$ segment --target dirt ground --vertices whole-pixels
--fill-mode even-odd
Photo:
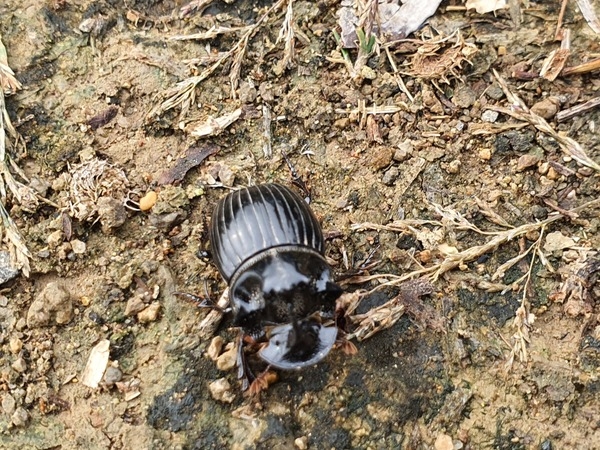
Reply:
[[[592,161],[600,163],[597,108],[558,121],[556,114],[598,96],[598,73],[560,74],[553,82],[537,76],[547,56],[561,44],[554,39],[561,1],[529,1],[517,25],[507,10],[485,15],[459,8],[461,1],[444,1],[428,26],[386,50],[382,45],[353,78],[335,39],[337,1],[292,1],[295,55],[284,65],[285,42],[277,42],[286,10],[287,1],[250,33],[245,53],[231,53],[195,88],[193,102],[160,108],[186,78],[198,76],[236,46],[246,31],[226,32],[206,40],[175,40],[174,36],[255,24],[273,1],[217,0],[202,12],[179,17],[182,1],[3,0],[0,5],[0,32],[11,67],[24,88],[5,99],[9,117],[26,142],[27,152],[13,157],[43,201],[28,209],[11,196],[4,203],[31,253],[29,277],[20,275],[3,283],[0,298],[0,449],[201,449],[213,448],[410,449],[600,449],[600,417],[599,220],[600,171],[580,163],[559,140],[572,137]],[[219,297],[225,286],[210,259],[206,229],[214,204],[233,187],[274,181],[293,186],[284,153],[311,189],[313,208],[327,237],[327,256],[340,278],[355,272],[367,258],[379,264],[343,282],[346,290],[363,298],[347,329],[357,334],[381,304],[399,313],[389,329],[373,319],[374,335],[356,343],[356,356],[335,350],[313,369],[283,373],[258,399],[243,395],[234,369],[209,357],[216,351],[198,330],[208,311],[173,293],[177,291]],[[599,56],[600,38],[588,27],[575,2],[568,3],[562,24],[572,32],[568,68]],[[98,388],[85,386],[83,373],[93,348],[108,343],[109,365]],[[512,106],[506,92],[517,95],[559,135],[501,110]],[[421,270],[433,288],[430,295],[404,296],[400,277]],[[230,344],[238,334],[225,319],[214,333]],[[239,110],[240,117],[220,129],[213,120]],[[150,191],[159,195],[152,209],[135,210],[141,198],[152,203]],[[239,63],[240,77],[232,97],[230,75]],[[202,138],[191,132],[204,123],[214,132]],[[353,63],[358,51],[346,53]]]

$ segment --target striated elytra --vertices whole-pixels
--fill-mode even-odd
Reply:
[[[218,203],[213,214],[210,230],[210,239],[215,263],[230,289],[229,294],[235,325],[241,327],[245,333],[258,340],[268,339],[268,344],[259,353],[260,357],[273,366],[285,369],[302,368],[316,363],[326,356],[335,343],[337,332],[335,325],[325,326],[323,322],[333,317],[336,299],[341,295],[341,288],[334,283],[332,271],[324,257],[324,242],[320,225],[306,203],[295,193],[285,186],[269,183],[241,189],[229,194]]]

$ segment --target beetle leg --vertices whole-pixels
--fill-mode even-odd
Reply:
[[[176,292],[173,294],[182,297],[192,301],[196,303],[198,307],[206,308],[210,308],[218,311],[225,314],[232,310],[229,308],[222,308],[216,304],[211,298],[205,298],[197,296],[194,294],[182,292]]]
[[[253,382],[256,378],[253,373],[248,364],[244,351],[244,347],[245,335],[241,330],[238,337],[238,346],[237,344],[238,351],[236,360],[236,364],[238,369],[238,379],[240,379],[242,383],[242,390],[246,391],[250,385],[251,381]]]
[[[291,161],[288,157],[286,153],[282,150],[282,155],[291,173],[292,177],[292,183],[300,189],[304,193],[306,203],[309,204],[311,203],[311,194],[310,190],[300,175],[299,175]]]

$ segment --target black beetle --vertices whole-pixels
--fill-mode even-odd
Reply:
[[[243,188],[229,194],[218,203],[213,213],[209,234],[214,261],[222,276],[229,286],[229,297],[235,324],[255,340],[268,340],[268,344],[259,352],[259,356],[270,365],[284,369],[296,369],[315,364],[327,355],[335,342],[338,332],[336,325],[324,326],[323,322],[334,317],[336,299],[341,295],[342,290],[333,280],[332,271],[324,257],[324,241],[320,225],[306,203],[294,192],[282,185],[272,183]]]

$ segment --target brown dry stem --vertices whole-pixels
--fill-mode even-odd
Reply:
[[[181,107],[181,116],[184,116],[188,109],[195,101],[195,90],[199,84],[210,76],[223,64],[230,58],[233,57],[233,61],[230,73],[231,97],[235,99],[235,93],[239,80],[242,61],[249,41],[273,12],[279,9],[288,0],[278,0],[257,20],[255,24],[243,28],[244,32],[242,36],[232,48],[224,53],[219,59],[206,69],[199,75],[188,78],[176,84],[176,86],[167,92],[168,98],[150,112],[149,117],[154,117],[180,105]]]
[[[346,298],[347,310],[354,311],[362,299],[385,287],[400,286],[406,281],[421,277],[428,282],[434,282],[443,274],[458,267],[466,269],[466,263],[495,250],[501,245],[534,231],[541,231],[539,239],[528,250],[510,262],[514,264],[531,252],[537,254],[542,263],[546,263],[540,248],[543,231],[548,225],[567,216],[561,213],[555,213],[543,221],[535,223],[528,223],[505,231],[485,232],[469,222],[457,212],[435,204],[434,208],[442,217],[442,221],[410,220],[399,220],[387,225],[369,223],[354,224],[351,229],[358,231],[370,229],[402,232],[414,231],[414,227],[427,224],[457,229],[467,229],[486,236],[492,236],[486,243],[470,247],[455,253],[445,254],[443,260],[427,267],[421,267],[403,275],[381,274],[354,277],[345,281],[346,284],[361,283],[373,280],[382,281],[379,285],[369,291],[360,291],[353,296]],[[361,322],[354,335],[363,339],[393,325],[404,313],[404,308],[397,297],[361,316],[354,316]],[[530,270],[517,284],[525,280],[524,295],[521,306],[516,313],[515,325],[517,328],[513,356],[527,357],[523,349],[528,337],[527,331],[534,318],[528,313],[525,293],[530,282],[531,266]],[[597,207],[600,203],[600,198],[586,203],[569,211],[575,213]],[[509,286],[490,284],[484,288],[495,290],[500,286],[506,289],[514,289],[518,287],[514,283]]]
[[[25,210],[34,211],[38,205],[37,197],[33,189],[15,179],[10,169],[16,172],[23,180],[27,180],[25,175],[7,152],[7,146],[16,149],[21,149],[24,153],[25,145],[24,140],[14,127],[6,110],[5,95],[15,92],[22,88],[8,64],[6,49],[2,42],[0,34],[0,218],[1,222],[0,235],[4,235],[12,260],[25,276],[29,276],[30,269],[29,260],[31,256],[26,244],[17,227],[5,208],[7,193],[7,188]]]
[[[577,161],[578,163],[600,172],[600,165],[588,157],[582,146],[572,138],[562,135],[552,128],[548,122],[540,116],[530,111],[523,101],[515,94],[511,92],[503,78],[494,69],[494,74],[498,82],[502,88],[507,98],[511,104],[510,108],[492,106],[488,108],[508,115],[518,120],[528,122],[540,131],[555,139],[564,153]]]

